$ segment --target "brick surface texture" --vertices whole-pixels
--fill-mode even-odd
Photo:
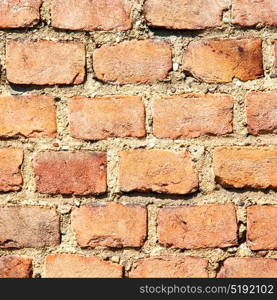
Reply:
[[[139,247],[143,245],[146,237],[147,229],[147,211],[145,207],[136,205],[125,205],[112,203],[105,206],[85,206],[75,209],[72,214],[72,226],[75,233],[78,244],[82,247],[90,247],[105,246],[118,248],[125,247]]]
[[[0,278],[180,278],[277,277],[277,39],[277,0],[0,0]]]
[[[104,278],[118,278],[122,277],[123,271],[123,267],[117,264],[105,261],[98,257],[86,257],[77,255],[67,254],[56,254],[47,256],[45,262],[45,277],[50,278],[95,278],[99,277]]]
[[[0,0],[0,13],[1,17],[0,24],[0,28],[4,29],[15,28],[22,28],[31,27],[37,24],[40,20],[40,8],[42,4],[42,0]]]

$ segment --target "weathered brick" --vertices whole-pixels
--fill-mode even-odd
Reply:
[[[201,29],[217,27],[222,25],[222,17],[223,11],[227,6],[228,2],[225,0],[196,0],[192,1],[176,0],[146,0],[144,6],[144,15],[150,26],[159,27],[163,27],[171,29]]]
[[[189,153],[186,152],[178,153],[162,150],[132,150],[130,151],[122,151],[120,154],[120,167],[119,182],[121,190],[125,192],[137,191],[142,192],[155,192],[173,194],[185,194],[193,192],[198,188],[198,176],[195,170],[191,159]]]
[[[209,94],[205,95],[195,94],[187,94],[185,95],[173,96],[154,100],[153,105],[153,132],[156,137],[161,138],[183,139],[188,138],[194,138],[205,135],[224,135],[232,132],[233,106],[233,98],[227,95],[215,95]]]
[[[248,207],[247,212],[247,243],[251,250],[258,250],[277,249],[277,206],[272,205],[266,206],[256,205],[258,206],[254,206]]]
[[[273,259],[264,258],[248,257],[232,257],[225,260],[222,267],[221,267],[220,271],[217,275],[217,277],[222,278],[272,278],[277,277],[277,260]]]
[[[74,42],[57,42],[45,40],[34,41],[28,40],[23,41],[15,40],[9,40],[6,45],[6,57],[7,79],[10,82],[16,84],[52,85],[57,84],[79,84],[83,82],[85,77],[86,51],[84,43]]]
[[[206,259],[195,257],[155,257],[153,258],[141,259],[134,262],[132,269],[129,274],[129,278],[203,278],[208,277],[207,266],[208,268],[208,260]]]
[[[70,104],[70,124],[71,136],[75,138],[87,140],[99,140],[114,137],[138,137],[136,138],[144,137],[146,133],[145,124],[145,109],[140,97],[135,97],[111,96],[109,97],[89,98],[79,97],[72,98]]]
[[[235,207],[231,204],[207,204],[209,205],[193,206],[185,206],[173,208],[164,208],[159,210],[158,217],[158,225],[157,229],[159,242],[164,246],[185,249],[214,248],[224,248],[237,245],[237,224]]]
[[[277,93],[275,92],[266,93],[262,92],[249,92],[246,97],[246,108],[247,116],[248,132],[251,134],[256,136],[260,134],[277,133]]]
[[[23,182],[22,174],[21,173],[20,168],[23,161],[23,152],[21,149],[13,148],[4,148],[0,149],[0,191],[2,192],[17,191],[21,189]]]
[[[10,96],[0,96],[0,137],[6,138],[20,136],[35,138],[48,136],[49,137],[55,137],[57,129],[56,118],[56,108],[54,100],[54,97],[40,95],[36,96],[18,96],[14,97]]]
[[[199,80],[212,83],[215,82],[231,82],[235,77],[243,81],[256,79],[263,76],[263,62],[262,43],[261,39],[210,39],[210,40],[192,41],[184,52],[183,61],[183,69],[191,74]]]
[[[52,278],[119,278],[123,276],[123,268],[121,265],[109,262],[95,256],[91,257],[88,257],[71,254],[54,254],[46,257],[45,264],[45,277]]]
[[[277,26],[277,4],[276,0],[232,0],[232,23],[242,26],[254,26],[259,24],[273,26]]]
[[[98,30],[129,30],[132,26],[132,21],[130,17],[131,9],[131,3],[127,0],[53,0],[52,3],[52,9],[51,13],[52,17],[52,26],[57,28],[73,30],[95,31]]]
[[[30,278],[32,274],[32,259],[20,257],[18,256],[14,256],[8,255],[10,256],[4,256],[0,257],[0,278]]]
[[[72,226],[76,236],[78,244],[82,247],[92,247],[103,246],[120,248],[121,247],[139,247],[143,245],[147,232],[147,211],[145,207],[136,205],[124,205],[115,203],[111,203],[104,206],[99,206],[88,205],[77,208],[74,209],[72,215]]]
[[[1,14],[0,23],[0,28],[21,28],[30,27],[38,23],[40,19],[40,8],[42,4],[42,0],[0,0],[0,16]]]
[[[213,165],[216,182],[227,188],[254,188],[258,189],[275,188],[277,187],[277,149],[268,147],[262,147],[258,148],[250,147],[217,147],[214,152],[214,160]]]
[[[0,207],[0,248],[39,248],[58,245],[60,241],[59,224],[59,216],[55,210],[50,208],[30,206],[28,207],[24,206],[18,207],[7,207]]]
[[[34,169],[37,191],[41,193],[54,194],[74,194],[79,195],[98,194],[106,192],[106,170],[107,164],[106,153],[102,153],[86,151],[73,152],[59,151],[61,152],[50,151],[48,152],[41,152],[36,154],[34,158]]]
[[[96,76],[99,80],[115,84],[142,83],[152,82],[165,79],[168,73],[172,68],[172,54],[170,46],[166,43],[152,40],[144,40],[138,41],[134,40],[113,45],[105,45],[100,48],[95,50],[93,54],[93,65]]]

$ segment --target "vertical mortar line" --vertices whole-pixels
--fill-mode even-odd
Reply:
[[[242,138],[247,137],[247,122],[246,111],[245,107],[247,90],[243,88],[238,88],[234,87],[232,88],[231,97],[232,95],[234,101],[233,116],[233,134],[235,138]]]

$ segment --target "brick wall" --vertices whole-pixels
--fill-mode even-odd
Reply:
[[[277,35],[277,2],[273,0],[81,0],[0,0],[0,277],[257,277],[277,277],[277,137],[277,81],[276,77]]]

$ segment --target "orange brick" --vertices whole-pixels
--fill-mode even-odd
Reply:
[[[139,247],[143,245],[147,232],[147,211],[145,207],[136,205],[124,205],[115,203],[111,203],[104,206],[97,206],[89,205],[74,209],[72,216],[72,226],[76,236],[78,244],[82,247],[96,247],[101,246],[121,248],[122,247]]]
[[[199,137],[205,135],[224,135],[232,132],[233,130],[232,124],[233,114],[233,100],[231,96],[221,94],[213,95],[186,94],[186,95],[173,96],[159,99],[156,99],[153,103],[153,132],[156,137],[161,138],[182,139]]]
[[[63,29],[91,31],[102,30],[127,30],[132,28],[132,21],[130,17],[131,9],[131,3],[126,0],[52,0],[52,9],[51,13],[52,17],[52,26]]]
[[[193,192],[198,188],[198,176],[195,170],[191,159],[189,153],[186,152],[178,153],[162,150],[132,150],[130,151],[122,151],[120,155],[120,169],[119,182],[121,190],[125,192],[137,191],[142,192],[155,192],[173,194],[185,194]]]
[[[246,97],[246,105],[247,117],[248,131],[249,133],[256,136],[262,134],[273,133],[277,133],[277,112],[276,114],[277,108],[277,93],[275,92],[266,93],[262,92],[249,92]]]
[[[209,205],[193,206],[186,206],[171,208],[164,208],[159,210],[157,223],[158,225],[157,229],[159,242],[164,246],[185,249],[214,248],[224,248],[237,245],[237,224],[235,207],[231,204],[207,204]]]
[[[41,152],[36,154],[34,158],[34,169],[37,191],[41,193],[52,194],[74,194],[78,195],[99,194],[106,192],[106,167],[107,163],[106,158],[106,153],[102,153],[86,151],[72,152],[61,151],[57,152],[53,151]]]
[[[23,152],[21,149],[13,148],[2,148],[4,149],[0,149],[0,191],[2,192],[17,191],[21,189],[23,182],[22,174],[21,173],[20,168],[23,161]]]
[[[227,188],[254,188],[258,189],[275,188],[277,187],[277,149],[268,147],[252,148],[254,147],[217,147],[214,152],[214,160],[213,165],[216,182]]]
[[[264,258],[248,257],[232,257],[225,260],[222,267],[221,267],[220,271],[217,275],[217,277],[222,278],[272,278],[277,277],[277,260],[273,259]]]
[[[276,0],[260,0],[256,1],[250,0],[232,0],[232,23],[242,26],[254,26],[260,24],[262,25],[277,26],[277,4]]]
[[[203,278],[208,277],[207,266],[208,268],[208,260],[202,258],[194,257],[155,257],[151,258],[141,259],[134,262],[131,272],[129,274],[129,278]]]
[[[243,81],[251,80],[259,78],[263,76],[263,64],[262,43],[261,39],[210,39],[210,40],[192,41],[184,52],[183,61],[183,69],[191,74],[199,80],[212,83],[215,82],[231,82],[233,78],[237,78]]]
[[[135,97],[111,96],[109,97],[90,98],[80,97],[72,98],[70,104],[70,124],[71,136],[75,138],[87,140],[98,140],[116,137],[138,137],[136,138],[144,137],[146,133],[145,124],[145,109],[140,97]]]
[[[266,206],[262,206],[256,205],[258,206],[252,206],[247,209],[247,243],[251,250],[264,250],[277,249],[277,231],[276,227],[277,223],[277,206],[272,205]]]
[[[52,278],[119,278],[123,276],[123,267],[117,264],[102,260],[101,258],[95,256],[91,257],[87,257],[71,254],[54,254],[46,257],[45,264],[45,277]]]
[[[202,29],[222,26],[222,19],[223,9],[227,7],[227,0],[196,0],[192,1],[176,0],[146,0],[144,6],[144,15],[150,26],[157,27],[163,27],[171,29]]]
[[[86,51],[84,43],[72,42],[56,42],[45,40],[34,41],[28,40],[23,41],[11,40],[6,43],[6,57],[7,79],[10,82],[16,84],[52,85],[57,84],[79,84],[83,82],[85,77]]]
[[[99,80],[115,84],[144,83],[152,82],[165,79],[168,73],[172,68],[172,55],[170,46],[166,43],[152,40],[144,40],[138,41],[134,40],[113,45],[105,45],[100,48],[95,50],[93,56],[93,65],[96,76]]]
[[[37,248],[57,246],[60,242],[59,223],[59,216],[55,210],[50,208],[30,206],[29,207],[23,206],[19,207],[13,206],[0,207],[0,248],[14,248],[18,249],[23,248]]]
[[[55,137],[57,129],[56,118],[56,109],[54,97],[38,95],[36,96],[16,96],[18,97],[4,96],[0,96],[0,136],[5,138],[21,136],[32,138],[45,137]]]
[[[32,274],[32,259],[20,257],[18,256],[14,256],[8,255],[10,256],[4,256],[0,257],[0,278],[30,278]]]
[[[1,14],[0,23],[0,28],[21,28],[30,27],[37,24],[40,19],[40,8],[42,4],[42,0],[2,0],[0,3],[0,16]]]

